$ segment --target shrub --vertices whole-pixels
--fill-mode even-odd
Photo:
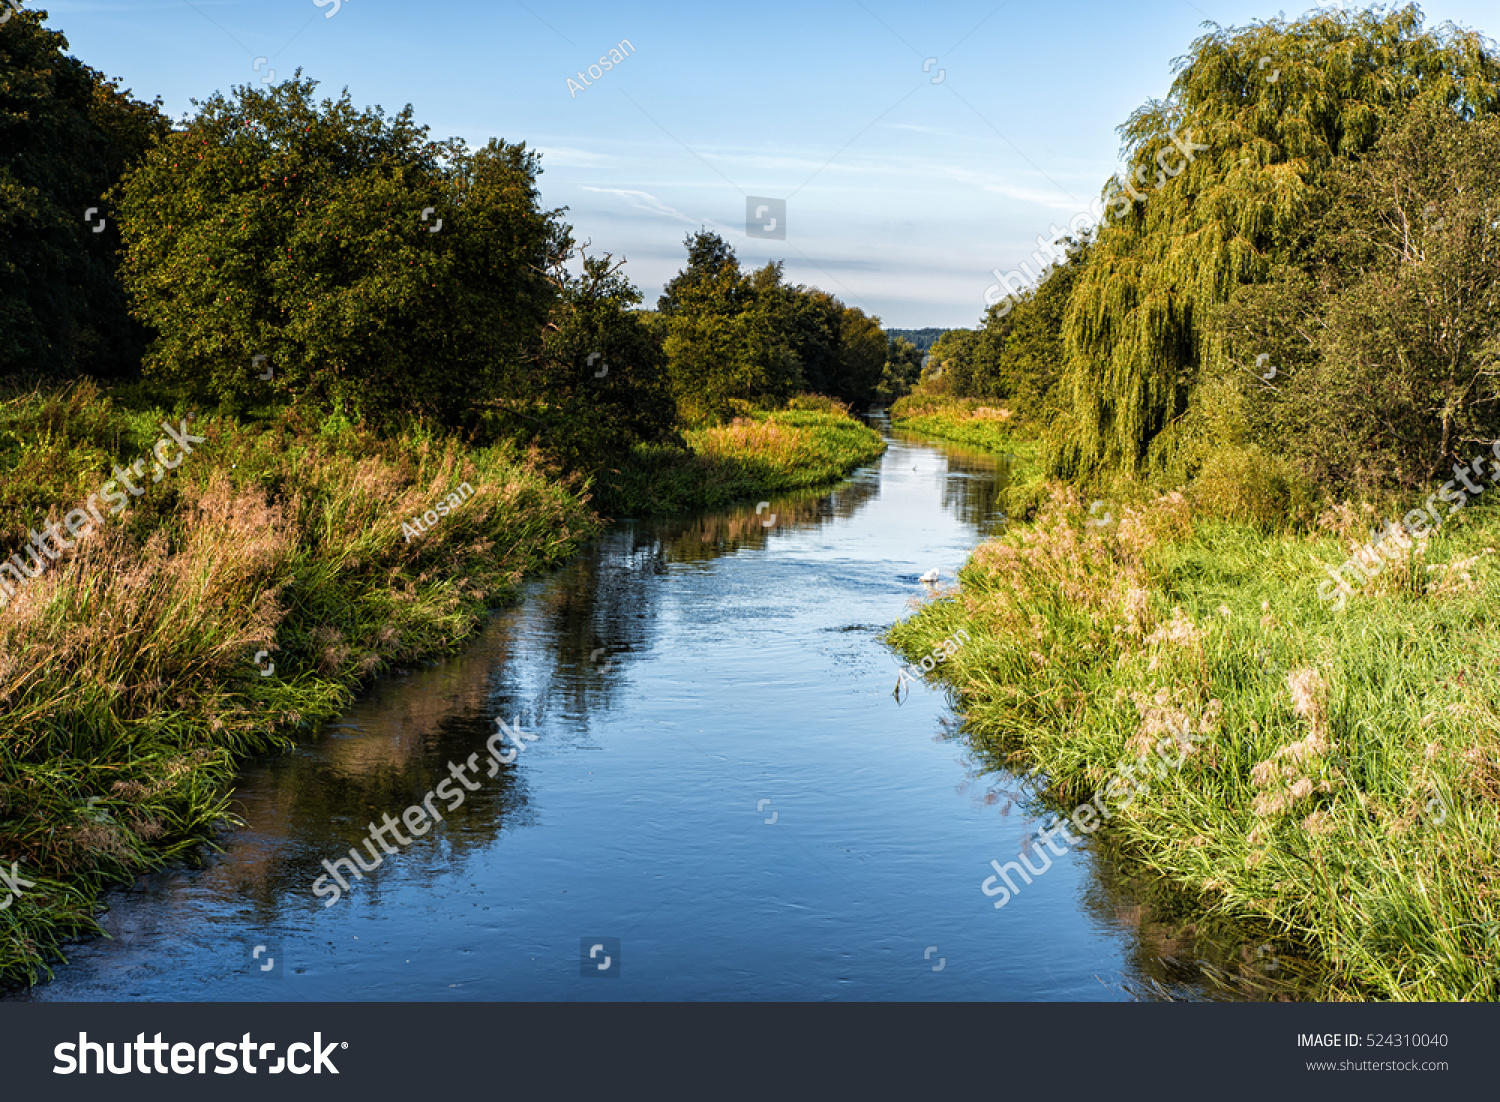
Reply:
[[[208,99],[186,126],[157,145],[116,191],[126,250],[122,274],[136,314],[158,332],[144,362],[145,372],[170,387],[240,407],[254,396],[280,395],[375,422],[391,422],[411,413],[459,423],[477,401],[508,388],[520,391],[555,295],[547,273],[569,250],[568,234],[538,204],[536,154],[496,140],[473,154],[457,140],[431,142],[408,108],[389,119],[377,108],[357,112],[348,97],[314,103],[315,82],[298,78],[264,90],[250,85]]]

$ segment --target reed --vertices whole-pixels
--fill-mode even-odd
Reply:
[[[134,505],[17,592],[0,614],[0,857],[35,883],[0,913],[0,981],[34,982],[48,973],[70,937],[98,929],[94,917],[103,889],[175,859],[192,860],[229,819],[229,797],[237,763],[245,756],[284,748],[345,707],[360,682],[417,658],[453,648],[477,626],[487,609],[510,599],[522,576],[568,558],[599,526],[577,491],[538,455],[502,446],[474,450],[419,430],[384,440],[337,423],[309,424],[290,411],[261,426],[200,416],[193,431],[208,438],[165,482],[150,485]],[[116,463],[145,452],[169,410],[126,407],[85,384],[62,392],[12,395],[0,404],[0,558],[18,550],[28,529],[59,518]],[[407,542],[401,525],[467,480],[475,495],[422,538]],[[265,678],[253,657],[263,649],[276,670]]]
[[[1256,522],[1215,520],[1179,492],[1113,508],[1112,524],[1096,524],[1075,491],[1055,484],[1037,519],[977,548],[951,588],[889,631],[889,641],[912,658],[962,626],[974,639],[934,671],[957,691],[972,740],[991,765],[1029,771],[1043,802],[1064,809],[1088,799],[1122,762],[1137,757],[1151,732],[1189,727],[1210,737],[1179,769],[1138,797],[1105,828],[1125,853],[1201,898],[1209,916],[1271,927],[1324,963],[1319,997],[1440,1000],[1500,998],[1500,711],[1500,646],[1486,629],[1500,586],[1500,509],[1468,507],[1432,537],[1416,583],[1408,570],[1351,598],[1346,612],[1336,614],[1316,595],[1321,562],[1340,562],[1367,533],[1357,510],[1332,510],[1310,534],[1268,533]]]
[[[757,412],[726,425],[687,431],[687,449],[639,445],[622,469],[603,474],[596,489],[596,500],[601,511],[614,515],[668,514],[717,507],[768,493],[810,488],[834,482],[881,455],[885,445],[879,434],[841,410],[795,409],[771,412]]]

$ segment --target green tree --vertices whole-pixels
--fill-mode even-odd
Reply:
[[[126,168],[169,129],[159,103],[142,103],[97,71],[66,55],[68,43],[62,34],[42,27],[46,13],[6,8],[9,19],[0,26],[0,375],[123,375],[135,372],[146,334],[131,318],[117,275],[118,220],[104,197]],[[88,208],[98,208],[90,222],[83,220]]]
[[[738,397],[763,406],[778,406],[806,386],[796,339],[795,321],[799,290],[784,283],[782,262],[769,262],[742,280],[740,301],[744,308],[737,320],[740,336],[741,377],[748,381]]]
[[[840,357],[841,329],[844,307],[834,296],[815,288],[798,287],[792,295],[791,339],[801,365],[802,385],[810,392],[833,396],[837,395],[841,376]]]
[[[1450,27],[1424,32],[1421,10],[1409,5],[1398,10],[1316,14],[1291,23],[1276,19],[1237,33],[1218,28],[1195,43],[1164,102],[1147,103],[1123,127],[1131,176],[1111,181],[1105,192],[1111,213],[1070,298],[1064,328],[1069,411],[1053,423],[1048,450],[1050,469],[1065,476],[1109,468],[1137,471],[1167,467],[1177,442],[1170,426],[1181,426],[1199,385],[1239,370],[1211,318],[1240,286],[1265,282],[1281,267],[1300,267],[1310,246],[1306,227],[1316,215],[1331,172],[1369,153],[1418,98],[1451,105],[1468,116],[1492,115],[1500,104],[1500,64],[1482,37]],[[1272,58],[1277,80],[1271,80],[1261,59]]]
[[[877,392],[877,401],[887,406],[909,393],[918,384],[925,354],[912,342],[901,336],[889,335],[887,346],[886,361],[883,366],[881,382]]]
[[[534,427],[533,438],[573,469],[595,469],[620,462],[636,443],[677,442],[675,406],[660,340],[643,317],[633,309],[642,296],[621,272],[622,263],[607,255],[584,258],[581,276],[566,276],[544,340],[541,360],[532,376],[533,400],[511,399],[501,407],[523,414],[521,428]]]
[[[691,423],[720,419],[748,406],[779,406],[804,388],[862,406],[875,399],[887,348],[878,320],[818,289],[786,283],[782,262],[770,262],[750,273],[742,273],[732,249],[714,234],[702,232],[685,238],[689,264],[669,283],[661,301],[673,388],[680,412]]]
[[[743,355],[744,332],[739,320],[745,302],[738,262],[725,264],[675,288],[676,301],[667,315],[667,336],[665,342],[672,388],[681,418],[691,425],[720,419],[731,413],[736,400],[744,401],[754,390],[757,384]]]
[[[979,329],[952,329],[943,333],[934,343],[929,352],[921,374],[921,384],[924,390],[934,393],[964,396],[973,374],[973,355],[979,336]]]
[[[816,288],[797,286],[782,288],[788,302],[788,336],[800,368],[800,387],[857,406],[866,406],[877,400],[888,346],[878,318],[871,318],[858,308],[846,306],[834,296]]]
[[[1057,385],[1062,376],[1065,353],[1063,326],[1073,291],[1088,262],[1089,243],[1066,240],[1067,261],[1051,270],[1046,280],[1023,296],[1004,318],[992,307],[984,328],[985,338],[976,354],[976,379],[982,396],[1004,397],[1014,411],[1040,423],[1050,422],[1062,408],[1062,396],[1057,393]]]
[[[878,318],[869,316],[857,307],[843,307],[839,320],[838,373],[831,391],[832,396],[860,407],[866,407],[876,400],[887,352],[887,341]]]
[[[1324,214],[1313,224],[1308,262],[1301,268],[1284,268],[1265,284],[1242,289],[1220,313],[1220,329],[1240,364],[1247,417],[1258,440],[1295,460],[1304,472],[1327,487],[1369,489],[1420,487],[1500,437],[1500,171],[1500,117],[1466,118],[1461,110],[1423,99],[1368,157],[1343,167],[1330,178]]]
[[[733,268],[738,277],[739,263],[732,247],[716,233],[703,229],[695,233],[686,234],[683,243],[688,252],[688,264],[674,278],[665,285],[663,294],[658,299],[658,311],[666,317],[678,311],[683,291],[704,281],[715,282],[725,268]]]
[[[567,229],[539,205],[537,157],[523,146],[494,141],[472,153],[460,141],[432,142],[407,109],[388,119],[379,108],[357,111],[348,97],[314,103],[315,82],[298,77],[269,89],[249,85],[207,100],[188,124],[159,143],[116,190],[126,251],[122,272],[136,314],[158,333],[144,361],[147,374],[233,406],[274,394],[386,424],[412,414],[459,423],[489,397],[522,391],[557,292],[552,272],[572,248]]]

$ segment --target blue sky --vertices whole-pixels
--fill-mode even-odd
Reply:
[[[705,225],[724,234],[747,266],[779,258],[792,281],[818,286],[898,327],[971,326],[979,321],[994,267],[1008,272],[1036,249],[1036,236],[1082,212],[1120,162],[1117,128],[1141,103],[1168,92],[1174,62],[1211,21],[1229,27],[1306,11],[1233,0],[986,0],[916,5],[873,0],[722,5],[466,0],[427,5],[391,0],[32,0],[68,38],[73,54],[149,98],[160,94],[174,120],[207,94],[303,68],[331,96],[347,85],[355,102],[396,110],[409,103],[436,138],[522,141],[543,151],[542,193],[592,249],[621,256],[649,306],[684,261],[683,234]],[[1430,25],[1450,21],[1500,38],[1495,0],[1432,0],[1422,5]],[[785,241],[745,236],[746,196],[787,200]],[[623,39],[636,51],[580,92],[567,85]]]

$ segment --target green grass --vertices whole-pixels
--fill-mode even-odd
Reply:
[[[0,913],[0,983],[31,983],[49,974],[71,938],[101,931],[95,920],[103,890],[174,859],[193,861],[230,820],[229,803],[238,764],[248,755],[285,749],[346,707],[357,685],[391,668],[459,646],[491,608],[512,598],[521,577],[569,558],[601,523],[584,503],[588,486],[507,445],[472,449],[453,437],[414,429],[390,440],[359,431],[337,417],[315,424],[284,408],[253,422],[202,415],[189,430],[208,439],[158,482],[142,478],[143,493],[0,607],[0,857],[33,884]],[[123,386],[113,398],[87,386],[0,395],[0,559],[22,549],[28,530],[60,519],[163,437],[162,420],[177,426],[189,410],[158,408],[141,388]],[[647,448],[602,496],[607,505],[663,513],[827,484],[881,454],[880,435],[832,406],[770,413],[687,434],[692,452]],[[474,494],[413,541],[402,528],[467,481]],[[264,649],[275,673],[263,678],[253,656]]]
[[[765,494],[811,488],[835,482],[879,456],[886,446],[878,433],[844,412],[801,409],[757,413],[724,426],[692,430],[685,434],[689,450],[655,446],[637,446],[626,466],[600,476],[595,490],[597,507],[608,515],[656,515],[719,507]]]
[[[1500,998],[1500,711],[1500,635],[1490,629],[1500,578],[1500,511],[1491,502],[1469,507],[1443,524],[1424,554],[1389,566],[1339,613],[1318,598],[1319,561],[1337,566],[1350,552],[1326,527],[1318,537],[1290,538],[1198,516],[1181,496],[1115,510],[1114,524],[1091,526],[1083,501],[1061,490],[1037,520],[979,548],[960,573],[960,587],[889,631],[889,641],[913,658],[964,626],[974,640],[937,669],[960,693],[970,735],[991,765],[1031,770],[1048,803],[1065,812],[1092,797],[1150,734],[1185,730],[1208,736],[1203,748],[1127,804],[1106,827],[1112,843],[1202,900],[1210,917],[1272,928],[1322,962],[1319,997],[1451,1000]],[[1377,518],[1347,510],[1324,520],[1361,543]]]
[[[891,424],[901,429],[960,443],[983,450],[1014,454],[1021,450],[1029,450],[1034,457],[1036,442],[1016,430],[1015,418],[1004,408],[1004,400],[960,399],[912,394],[898,400],[890,409]]]
[[[225,823],[237,764],[245,755],[285,748],[346,707],[357,684],[388,669],[459,645],[490,608],[511,598],[522,575],[562,562],[599,528],[574,487],[535,458],[504,447],[468,450],[454,440],[415,434],[384,441],[333,423],[306,424],[287,413],[267,425],[200,416],[190,430],[208,441],[139,497],[0,608],[0,859],[35,883],[0,913],[0,982],[36,982],[61,957],[68,938],[98,930],[94,917],[102,890],[175,858],[193,859]],[[142,456],[182,411],[124,406],[83,386],[61,393],[0,397],[0,558],[20,550],[28,529],[57,519],[98,489],[114,465]],[[466,481],[475,494],[411,543],[401,528]],[[253,656],[268,650],[275,675],[262,678]]]

